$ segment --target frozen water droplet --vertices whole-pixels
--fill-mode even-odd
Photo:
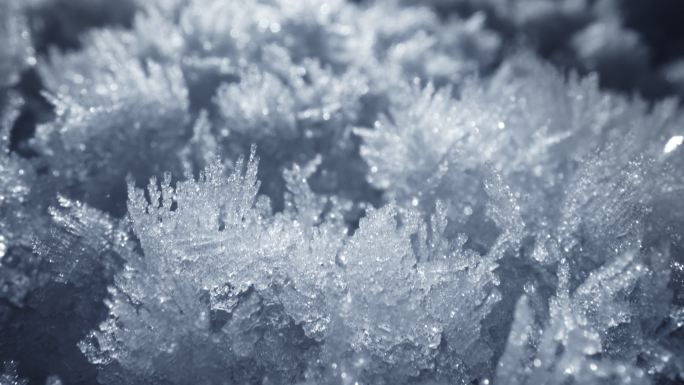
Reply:
[[[499,121],[497,124],[497,128],[502,129],[504,129],[506,126],[504,122],[503,121]]]
[[[532,253],[532,257],[539,262],[545,262],[549,256],[549,254],[546,248],[541,242],[537,241],[534,248]]]
[[[0,235],[0,258],[4,257],[7,251],[6,238],[2,235]]]
[[[536,177],[540,177],[542,175],[543,171],[543,170],[542,166],[538,165],[537,165],[533,167],[533,173]]]
[[[55,375],[51,375],[53,376],[49,376],[46,380],[46,385],[62,385],[62,380],[61,382],[60,378]]]
[[[664,148],[663,152],[666,154],[672,152],[684,142],[684,136],[680,135],[677,135],[670,138],[665,145]]]
[[[466,205],[463,210],[464,215],[468,216],[472,215],[473,211],[472,207],[468,205]]]

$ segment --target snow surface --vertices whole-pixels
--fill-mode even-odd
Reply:
[[[426,1],[222,0],[5,0],[0,3],[0,337],[1,384],[574,384],[676,384],[684,381],[684,119],[677,97],[653,99],[654,86],[667,83],[676,95],[678,59],[654,69],[643,31],[629,28],[619,1],[461,0]]]

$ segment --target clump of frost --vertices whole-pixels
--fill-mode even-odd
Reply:
[[[19,114],[20,109],[24,101],[15,95],[10,95],[3,111],[0,111],[0,244],[0,297],[15,306],[22,304],[25,296],[32,288],[39,273],[36,260],[31,254],[31,250],[35,228],[39,227],[44,222],[37,213],[38,209],[35,205],[39,203],[33,189],[36,176],[30,163],[10,152],[10,134],[11,128]],[[1,304],[0,309],[0,322],[9,317],[11,307]]]
[[[266,197],[257,196],[256,161],[252,159],[245,165],[240,159],[228,177],[220,163],[211,164],[196,181],[180,182],[173,188],[167,175],[159,187],[153,178],[146,196],[130,186],[130,219],[145,256],[129,253],[126,268],[117,277],[110,306],[110,318],[82,346],[92,361],[102,367],[101,382],[117,383],[121,377],[148,381],[153,377],[175,382],[221,383],[227,374],[238,381],[253,381],[259,376],[284,384],[303,380],[328,383],[347,378],[373,382],[384,378],[402,382],[448,362],[459,363],[439,370],[430,376],[445,379],[454,374],[473,378],[488,356],[481,340],[479,324],[499,299],[498,278],[493,272],[508,246],[519,241],[505,233],[486,256],[464,248],[467,238],[461,234],[452,239],[445,232],[448,222],[440,202],[430,222],[424,222],[416,212],[403,210],[391,205],[368,212],[353,235],[347,236],[341,213],[342,208],[335,200],[312,194],[305,180],[317,166],[296,167],[285,174],[290,195],[285,213],[273,215]],[[491,193],[495,202],[502,186],[492,185]],[[196,368],[203,367],[204,377],[197,377]],[[468,353],[473,348],[482,349],[476,356]]]
[[[0,134],[0,219],[0,338],[3,342],[3,352],[12,351],[11,359],[22,360],[29,359],[49,374],[60,372],[68,382],[77,379],[84,364],[80,361],[74,346],[83,336],[83,330],[94,327],[102,311],[101,301],[106,292],[106,286],[120,266],[121,258],[115,255],[114,245],[125,236],[107,216],[79,202],[73,202],[63,198],[54,199],[54,189],[45,182],[50,179],[35,169],[33,163],[10,151],[10,129],[14,123],[25,101],[11,94],[3,113]],[[40,344],[52,344],[52,349],[34,350]],[[60,360],[70,360],[71,373],[65,371],[65,366]]]
[[[497,368],[496,382],[511,384],[539,384],[568,383],[587,384],[625,383],[650,384],[645,371],[628,362],[611,362],[609,353],[602,357],[596,353],[602,352],[610,329],[629,322],[631,315],[626,302],[629,295],[635,288],[637,281],[646,275],[646,267],[635,262],[634,253],[626,253],[610,264],[595,271],[570,294],[570,278],[567,260],[560,261],[558,276],[558,292],[549,301],[549,319],[544,327],[540,328],[527,295],[523,295],[516,306],[515,316],[506,348]],[[527,288],[529,295],[536,296],[534,285]]]
[[[32,144],[56,181],[65,186],[57,186],[59,191],[84,200],[97,207],[108,209],[117,203],[117,196],[127,174],[131,174],[139,181],[161,172],[159,166],[181,168],[177,152],[182,148],[181,138],[185,136],[188,117],[188,95],[180,69],[173,67],[163,67],[153,62],[141,63],[129,54],[125,46],[107,32],[91,35],[92,40],[84,51],[66,54],[53,52],[48,63],[41,63],[39,70],[49,92],[48,96],[57,116],[55,120],[38,126]]]

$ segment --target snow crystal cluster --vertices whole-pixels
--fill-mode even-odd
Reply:
[[[621,17],[621,1],[461,0],[407,1],[285,0],[1,0],[0,13],[0,384],[342,384],[470,384],[474,385],[671,384],[684,383],[684,115],[677,98],[653,98],[653,84],[669,81],[668,94],[677,94],[677,60],[653,69],[647,41]]]

